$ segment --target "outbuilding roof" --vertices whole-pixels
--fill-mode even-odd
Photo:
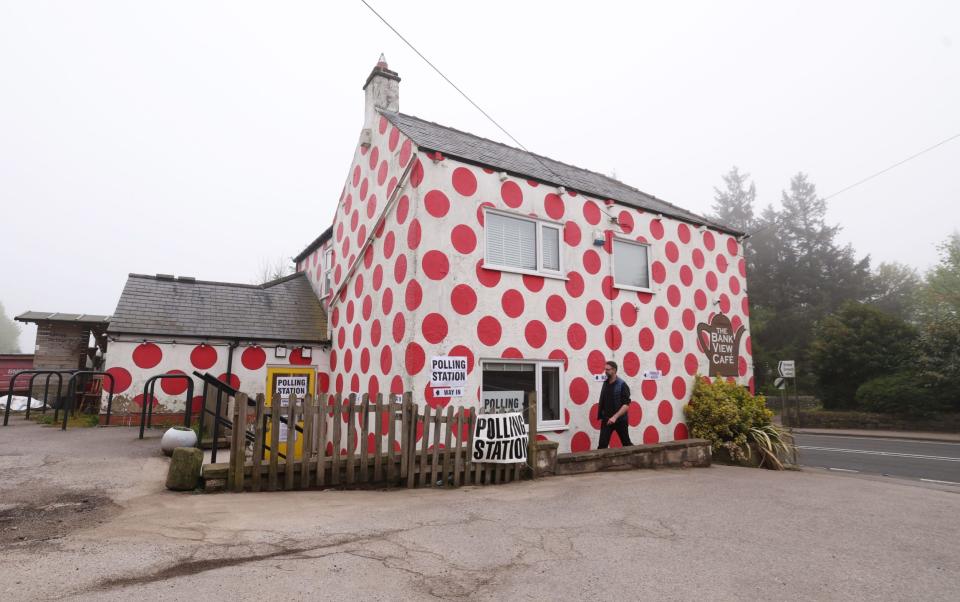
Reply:
[[[27,311],[13,318],[19,322],[32,323],[45,321],[62,322],[79,323],[95,325],[98,324],[105,324],[110,320],[110,315],[79,314],[55,312]]]
[[[303,342],[321,342],[327,340],[327,321],[325,312],[303,273],[297,273],[260,285],[203,281],[185,277],[130,274],[107,330],[108,334],[126,334]]]
[[[471,163],[492,168],[574,190],[603,200],[608,199],[646,211],[665,215],[698,225],[705,225],[721,231],[736,235],[744,234],[721,223],[709,219],[650,195],[610,177],[455,129],[405,114],[381,110],[382,115],[423,150],[438,151],[445,155]]]

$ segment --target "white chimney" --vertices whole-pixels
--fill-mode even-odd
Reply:
[[[395,112],[399,110],[399,86],[400,78],[397,73],[389,69],[385,57],[381,54],[377,63],[369,75],[363,87],[365,94],[365,113],[364,128],[374,127],[377,122],[377,109],[383,109]]]

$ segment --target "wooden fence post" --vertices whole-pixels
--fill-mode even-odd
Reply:
[[[279,437],[279,418],[281,414],[281,398],[279,394],[274,394],[270,408],[270,456],[268,474],[268,491],[276,491],[278,486]]]
[[[334,413],[332,423],[332,441],[333,447],[331,461],[331,477],[330,481],[332,485],[339,485],[340,481],[340,472],[341,456],[340,456],[342,433],[342,400],[341,396],[338,392],[335,398]]]
[[[379,483],[383,478],[383,472],[381,452],[382,447],[381,441],[383,426],[383,397],[381,393],[377,393],[375,404],[374,441],[375,445],[374,450],[374,464],[373,481]]]
[[[302,407],[302,413],[303,431],[301,441],[300,478],[300,489],[308,489],[310,486],[310,471],[312,455],[313,435],[314,411],[315,406],[313,397],[308,394],[304,396]]]
[[[315,429],[317,444],[316,485],[321,488],[325,485],[326,457],[326,449],[328,406],[322,403],[318,403],[316,409],[316,415],[317,425]]]
[[[537,451],[536,439],[537,431],[537,416],[536,393],[531,393],[529,398],[528,417],[528,437],[527,462],[531,469],[531,479],[535,478],[536,469]]]
[[[361,483],[367,483],[369,476],[368,466],[369,454],[368,438],[369,432],[369,395],[365,392],[362,396],[362,402],[360,410],[361,425],[361,430],[358,442],[360,449],[360,460],[361,462],[359,474],[359,479]]]
[[[253,445],[251,484],[252,491],[259,492],[261,489],[261,468],[263,456],[263,447],[265,432],[264,417],[265,399],[263,394],[258,394],[256,398],[256,410],[254,426],[255,439]]]
[[[284,478],[284,490],[292,490],[294,482],[296,434],[297,415],[296,411],[297,397],[291,392],[288,398],[288,404],[286,409],[287,429]]]
[[[355,403],[356,399],[356,394],[350,394],[348,402],[348,422],[346,447],[347,451],[346,470],[346,484],[353,484],[355,480],[355,455],[356,449],[353,444],[356,433],[356,424],[355,417],[356,407]]]
[[[228,472],[232,472],[232,488],[234,492],[242,492],[244,488],[244,475],[245,463],[247,396],[243,393],[239,393],[235,396],[234,405],[231,451],[230,455],[231,461]]]

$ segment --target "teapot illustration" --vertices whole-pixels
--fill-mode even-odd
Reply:
[[[709,363],[709,376],[739,376],[739,368],[738,364],[740,344],[746,328],[742,325],[734,332],[729,318],[723,314],[715,314],[709,323],[698,323],[696,330],[697,334],[698,346],[705,354]]]

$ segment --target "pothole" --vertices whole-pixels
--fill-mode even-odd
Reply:
[[[47,496],[40,495],[33,503],[0,504],[0,550],[37,545],[58,539],[70,533],[102,522],[107,516],[118,511],[119,507],[108,497],[95,493],[79,491],[73,491]]]

